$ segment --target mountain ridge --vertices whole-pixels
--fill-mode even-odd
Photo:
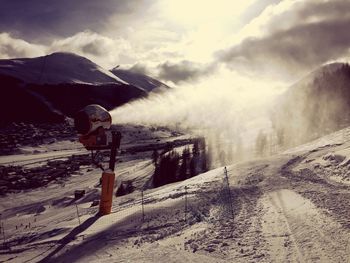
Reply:
[[[116,67],[110,70],[114,75],[115,75],[121,79],[129,83],[130,84],[143,89],[148,92],[153,91],[161,91],[165,90],[170,89],[170,87],[163,83],[145,74],[140,73],[131,69],[127,70],[128,69],[121,69],[118,67]]]
[[[2,95],[0,99],[0,110],[7,113],[0,122],[24,121],[53,122],[62,121],[66,116],[71,117],[79,110],[89,104],[97,103],[109,110],[135,99],[147,96],[148,90],[132,85],[116,76],[111,72],[103,68],[86,58],[72,53],[62,52],[57,52],[46,56],[30,58],[0,59],[0,91]]]
[[[107,70],[86,58],[73,53],[63,52],[56,52],[45,56],[30,58],[0,59],[0,74],[9,75],[20,79],[25,83],[48,84],[74,83],[89,84],[94,84],[94,85],[111,83],[122,84],[128,84]]]

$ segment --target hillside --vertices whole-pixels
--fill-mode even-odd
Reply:
[[[51,122],[61,122],[64,118],[63,114],[52,107],[52,105],[48,103],[48,101],[44,99],[39,95],[28,89],[24,88],[24,84],[19,79],[9,76],[0,75],[0,91],[2,95],[0,97],[0,110],[3,113],[0,123],[15,122],[25,120],[36,122],[48,121]]]
[[[299,144],[321,136],[349,125],[350,121],[350,67],[348,64],[336,63],[332,63],[324,66],[314,71],[291,87],[277,99],[271,112],[271,118],[274,129],[278,138],[279,143],[287,147]]]
[[[16,164],[8,163],[8,157],[1,160],[9,172],[8,180],[13,180],[22,171],[36,173],[30,180],[38,180],[38,173],[45,174],[46,183],[37,185],[31,190],[14,192],[1,197],[0,207],[5,228],[5,240],[0,249],[0,260],[7,262],[103,262],[111,261],[126,262],[303,262],[347,262],[349,255],[350,224],[349,219],[349,189],[350,129],[348,128],[282,154],[227,166],[227,178],[223,166],[183,181],[152,189],[145,187],[154,170],[150,152],[128,152],[128,148],[136,142],[141,143],[146,138],[132,130],[122,132],[132,137],[129,143],[124,141],[116,170],[118,175],[115,187],[122,182],[131,182],[134,188],[132,193],[114,198],[112,213],[102,217],[96,216],[97,208],[93,202],[99,198],[100,187],[97,183],[101,174],[100,169],[87,167],[88,155],[84,150],[52,151],[47,147],[45,152],[35,155],[19,155],[12,159]],[[76,189],[86,189],[85,197],[79,199],[73,198]],[[153,133],[148,142],[158,139]],[[49,160],[61,154],[61,160]],[[175,138],[164,137],[163,133],[161,141]],[[28,183],[24,178],[17,185]]]

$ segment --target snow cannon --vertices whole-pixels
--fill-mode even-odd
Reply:
[[[74,120],[75,127],[79,135],[79,141],[89,150],[93,150],[106,149],[110,148],[112,141],[112,134],[109,130],[111,126],[112,120],[110,113],[106,109],[99,105],[95,104],[92,104],[87,106],[81,110],[75,115]],[[120,133],[117,133],[117,137],[120,137]],[[117,143],[120,142],[120,138],[117,139]]]
[[[100,127],[104,128],[105,129],[109,129],[111,126],[112,119],[110,114],[106,109],[99,105],[96,104],[92,104],[87,106],[83,109],[76,113],[74,120],[75,127],[78,133],[82,135],[87,135],[93,132],[99,128]]]
[[[75,115],[74,120],[75,127],[79,135],[79,140],[87,150],[91,150],[93,155],[93,150],[97,151],[101,150],[110,149],[109,169],[103,169],[102,165],[99,166],[103,171],[101,179],[101,194],[99,212],[100,215],[106,215],[111,213],[113,193],[115,182],[115,173],[114,173],[117,151],[120,145],[121,133],[111,130],[112,119],[110,113],[104,108],[96,104],[86,106]]]

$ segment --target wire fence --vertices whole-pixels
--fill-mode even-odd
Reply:
[[[166,193],[167,187],[157,192],[151,191],[140,191],[133,194],[133,199],[124,201],[113,207],[112,213],[116,213],[122,216],[128,216],[143,223],[153,220],[158,216],[162,217],[163,223],[167,223],[167,221],[176,222],[174,221],[191,223],[192,220],[201,221],[212,220],[210,213],[211,207],[219,207],[219,211],[220,217],[229,217],[233,219],[235,213],[233,196],[232,195],[226,168],[223,173],[223,178],[204,187],[186,185],[175,188],[170,188],[169,192]]]
[[[61,209],[54,214],[37,213],[25,218],[23,224],[15,223],[3,219],[0,235],[3,239],[2,246],[3,251],[11,249],[15,251],[16,247],[36,242],[40,242],[52,236],[51,246],[57,245],[69,235],[75,234],[85,236],[84,231],[88,228],[95,233],[99,233],[105,229],[109,229],[116,235],[120,235],[127,227],[130,234],[138,235],[143,232],[143,238],[153,238],[157,239],[175,232],[199,222],[216,224],[222,222],[233,221],[239,210],[238,190],[230,185],[228,172],[225,167],[222,173],[222,177],[209,182],[190,184],[182,184],[166,185],[157,189],[139,190],[127,195],[115,198],[111,214],[107,216],[99,217],[87,228],[86,224],[96,217],[99,207],[97,202],[93,202],[100,195],[96,190],[95,199],[91,199],[91,203],[84,198],[75,200],[64,200],[60,203]],[[155,233],[156,237],[151,237]]]

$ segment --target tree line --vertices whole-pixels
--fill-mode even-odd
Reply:
[[[176,149],[172,149],[164,153],[160,154],[155,150],[152,156],[155,167],[155,171],[153,177],[153,186],[158,187],[167,184],[184,180],[195,176],[201,173],[205,172],[209,170],[209,158],[206,149],[206,144],[204,138],[197,138],[191,146],[186,146],[182,151],[182,152]]]

